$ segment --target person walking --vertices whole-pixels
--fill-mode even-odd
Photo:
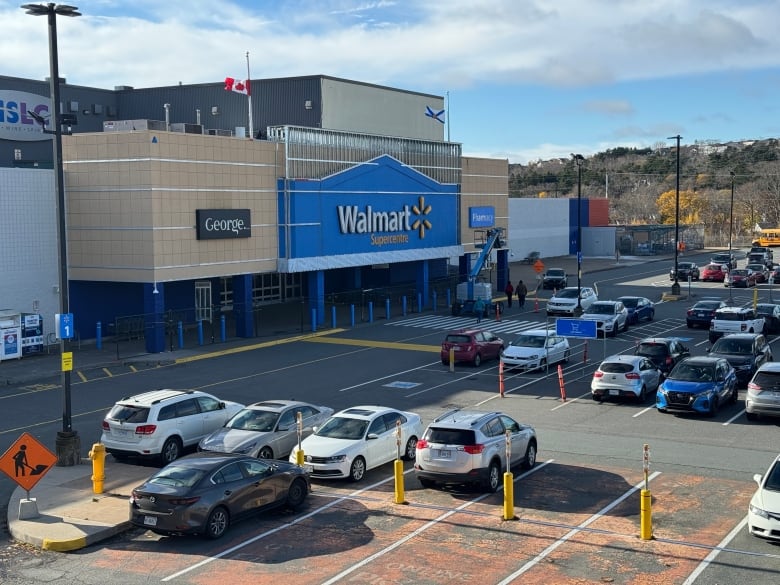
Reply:
[[[485,309],[485,304],[482,298],[477,298],[474,304],[474,312],[476,313],[477,323],[480,323]]]
[[[527,294],[527,288],[523,281],[519,280],[517,285],[515,289],[517,295],[519,308],[524,308],[525,301]]]
[[[507,306],[510,310],[512,306],[514,292],[514,288],[511,282],[512,281],[508,281],[506,286],[505,291],[507,298]]]

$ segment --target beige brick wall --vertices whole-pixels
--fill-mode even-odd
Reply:
[[[469,216],[468,211],[470,207],[481,206],[494,206],[496,216],[496,227],[504,227],[507,240],[508,236],[508,159],[490,159],[471,157],[462,157],[461,237],[465,252],[475,251],[474,243],[479,234],[475,234],[476,229],[469,227],[468,222]]]

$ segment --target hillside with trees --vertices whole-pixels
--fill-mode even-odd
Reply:
[[[698,142],[680,147],[680,223],[702,227],[706,241],[712,245],[728,244],[732,186],[733,192],[734,241],[749,241],[757,224],[767,227],[780,227],[780,141],[775,139],[725,143]],[[611,222],[617,225],[674,224],[677,171],[677,150],[674,144],[662,143],[647,149],[615,148],[586,158],[582,164],[582,198],[608,198]],[[509,197],[577,197],[578,169],[572,157],[535,162],[526,165],[509,164]]]

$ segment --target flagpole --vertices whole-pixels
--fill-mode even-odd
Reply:
[[[445,117],[447,132],[447,142],[450,142],[450,113],[451,115],[450,106],[449,91],[450,90],[446,91],[445,108],[446,110]]]
[[[248,111],[249,131],[249,135],[250,139],[254,139],[253,123],[252,108],[252,102],[251,79],[249,63],[249,53],[247,50],[246,54],[247,66],[247,77],[248,91]]]

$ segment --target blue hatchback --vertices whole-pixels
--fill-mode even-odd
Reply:
[[[656,397],[656,407],[659,412],[699,412],[713,417],[721,404],[727,403],[734,404],[738,396],[736,372],[726,359],[711,357],[691,357],[683,360],[677,364],[659,388]]]

